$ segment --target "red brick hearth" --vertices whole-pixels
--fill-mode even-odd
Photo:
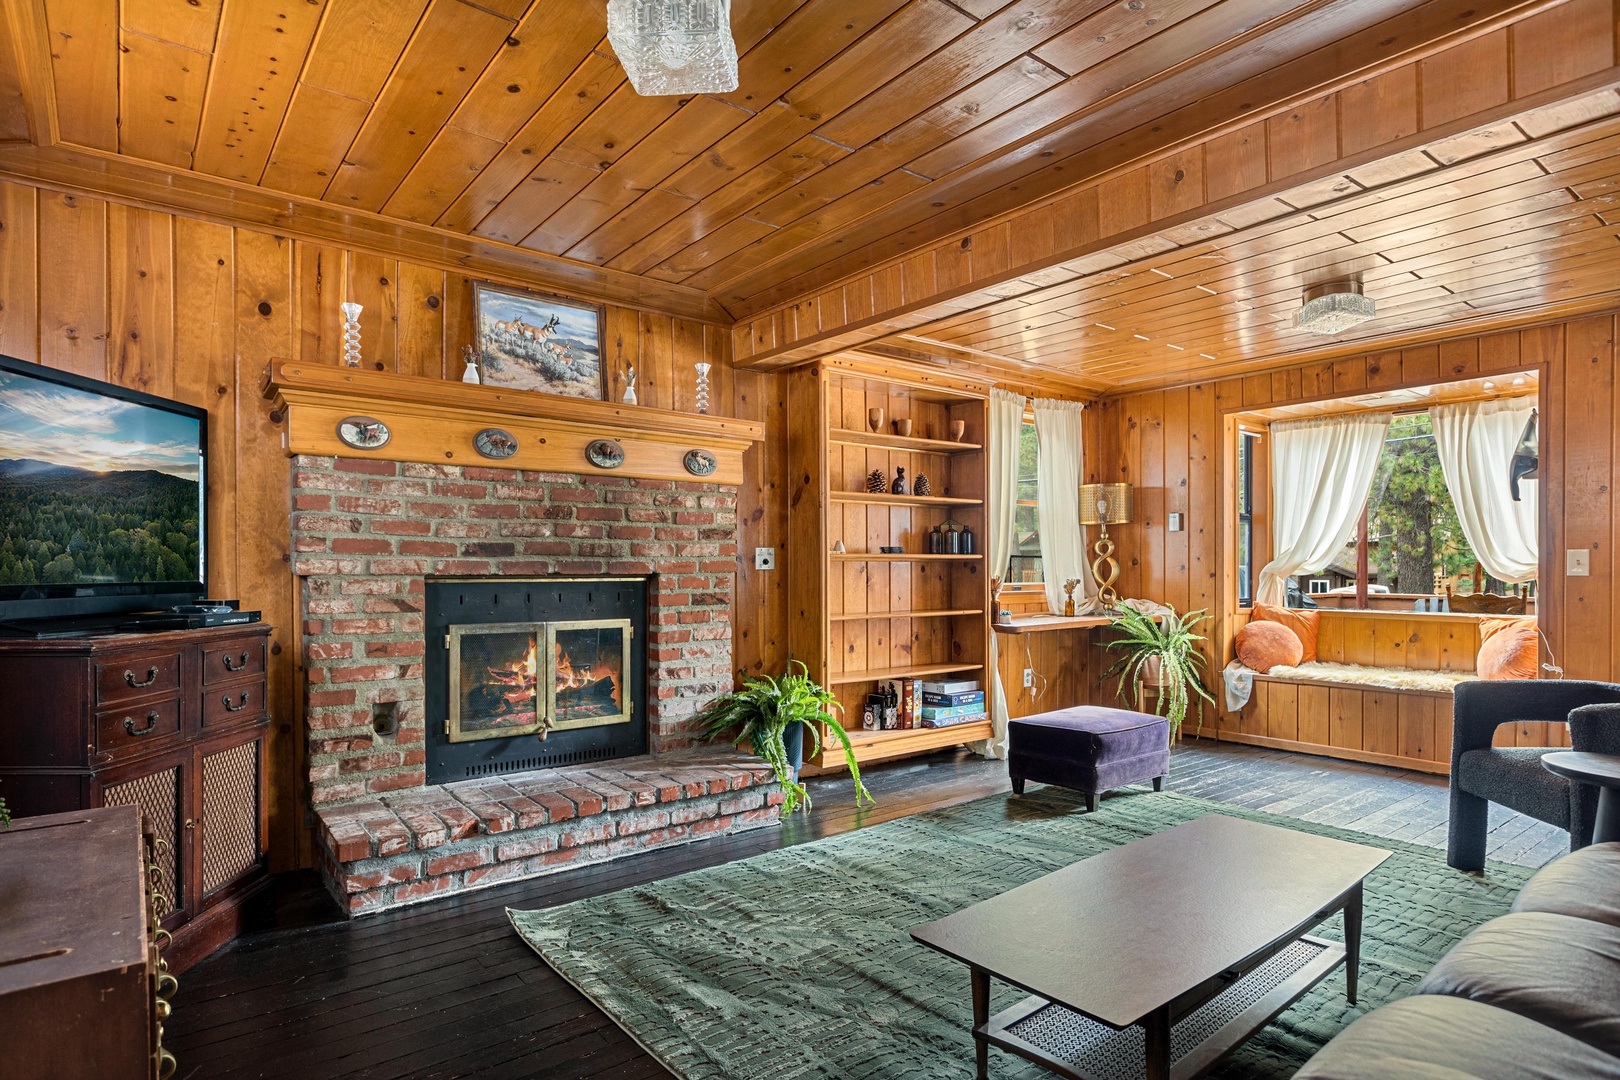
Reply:
[[[350,913],[361,913],[657,846],[776,821],[780,793],[759,761],[709,749],[691,751],[693,716],[732,682],[730,615],[737,554],[736,488],[723,485],[299,455],[292,463],[294,571],[299,576],[310,790],[328,885]],[[648,578],[646,707],[649,757],[434,786],[425,785],[424,587],[427,577],[539,577],[631,574]]]
[[[376,798],[324,809],[319,813],[323,871],[332,890],[349,914],[364,914],[459,891],[552,872],[572,866],[777,822],[781,794],[767,765],[725,754],[690,751],[615,763],[611,768],[559,769],[389,793]]]

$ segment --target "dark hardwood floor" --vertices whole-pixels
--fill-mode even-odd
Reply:
[[[667,1077],[667,1073],[600,1011],[548,969],[509,927],[503,908],[557,905],[1009,789],[1005,766],[952,751],[866,771],[877,805],[856,812],[847,776],[813,779],[814,810],[789,824],[633,857],[355,921],[344,920],[313,874],[284,875],[256,914],[254,930],[184,974],[168,1036],[182,1078],[320,1080],[467,1079],[488,1080]],[[1170,790],[1430,846],[1444,846],[1448,787],[1440,777],[1225,744],[1197,743],[1177,750]],[[1565,850],[1565,833],[1493,806],[1490,857],[1541,866]]]

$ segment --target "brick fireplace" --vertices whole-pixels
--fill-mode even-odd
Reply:
[[[732,681],[730,612],[736,564],[736,488],[723,484],[300,454],[292,459],[294,571],[299,579],[310,793],[316,812],[324,875],[343,907],[355,915],[636,851],[774,822],[780,795],[766,766],[728,751],[693,747],[692,718]],[[428,677],[442,678],[445,627],[427,625],[427,596],[435,590],[479,598],[503,581],[514,598],[548,582],[577,589],[563,606],[580,610],[605,590],[645,592],[645,700],[634,703],[645,741],[633,750],[550,751],[531,729],[511,739],[508,757],[486,755],[428,784],[428,724],[443,725],[444,686],[430,694]],[[487,608],[485,622],[547,624],[507,602]],[[495,771],[477,761],[516,763],[519,772]],[[552,759],[561,767],[533,768]]]

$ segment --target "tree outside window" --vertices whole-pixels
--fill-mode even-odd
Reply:
[[[1441,466],[1428,412],[1397,415],[1391,423],[1366,506],[1368,592],[1424,596],[1444,593],[1448,586],[1458,595],[1481,591],[1504,594],[1508,586],[1484,573],[1463,532]],[[1360,535],[1352,534],[1330,565],[1319,572],[1294,579],[1300,593],[1355,593]]]
[[[1034,424],[1026,422],[1021,426],[1019,446],[1019,465],[1013,554],[1009,562],[1007,582],[1014,585],[1040,585],[1044,580],[1040,548],[1037,491],[1038,444]]]

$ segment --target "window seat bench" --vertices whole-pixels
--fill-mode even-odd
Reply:
[[[1238,712],[1221,712],[1217,734],[1224,740],[1442,774],[1449,772],[1452,712],[1452,689],[1457,683],[1478,677],[1472,672],[1420,670],[1313,662],[1294,667],[1278,667],[1265,674],[1242,669],[1253,682],[1247,703]]]

